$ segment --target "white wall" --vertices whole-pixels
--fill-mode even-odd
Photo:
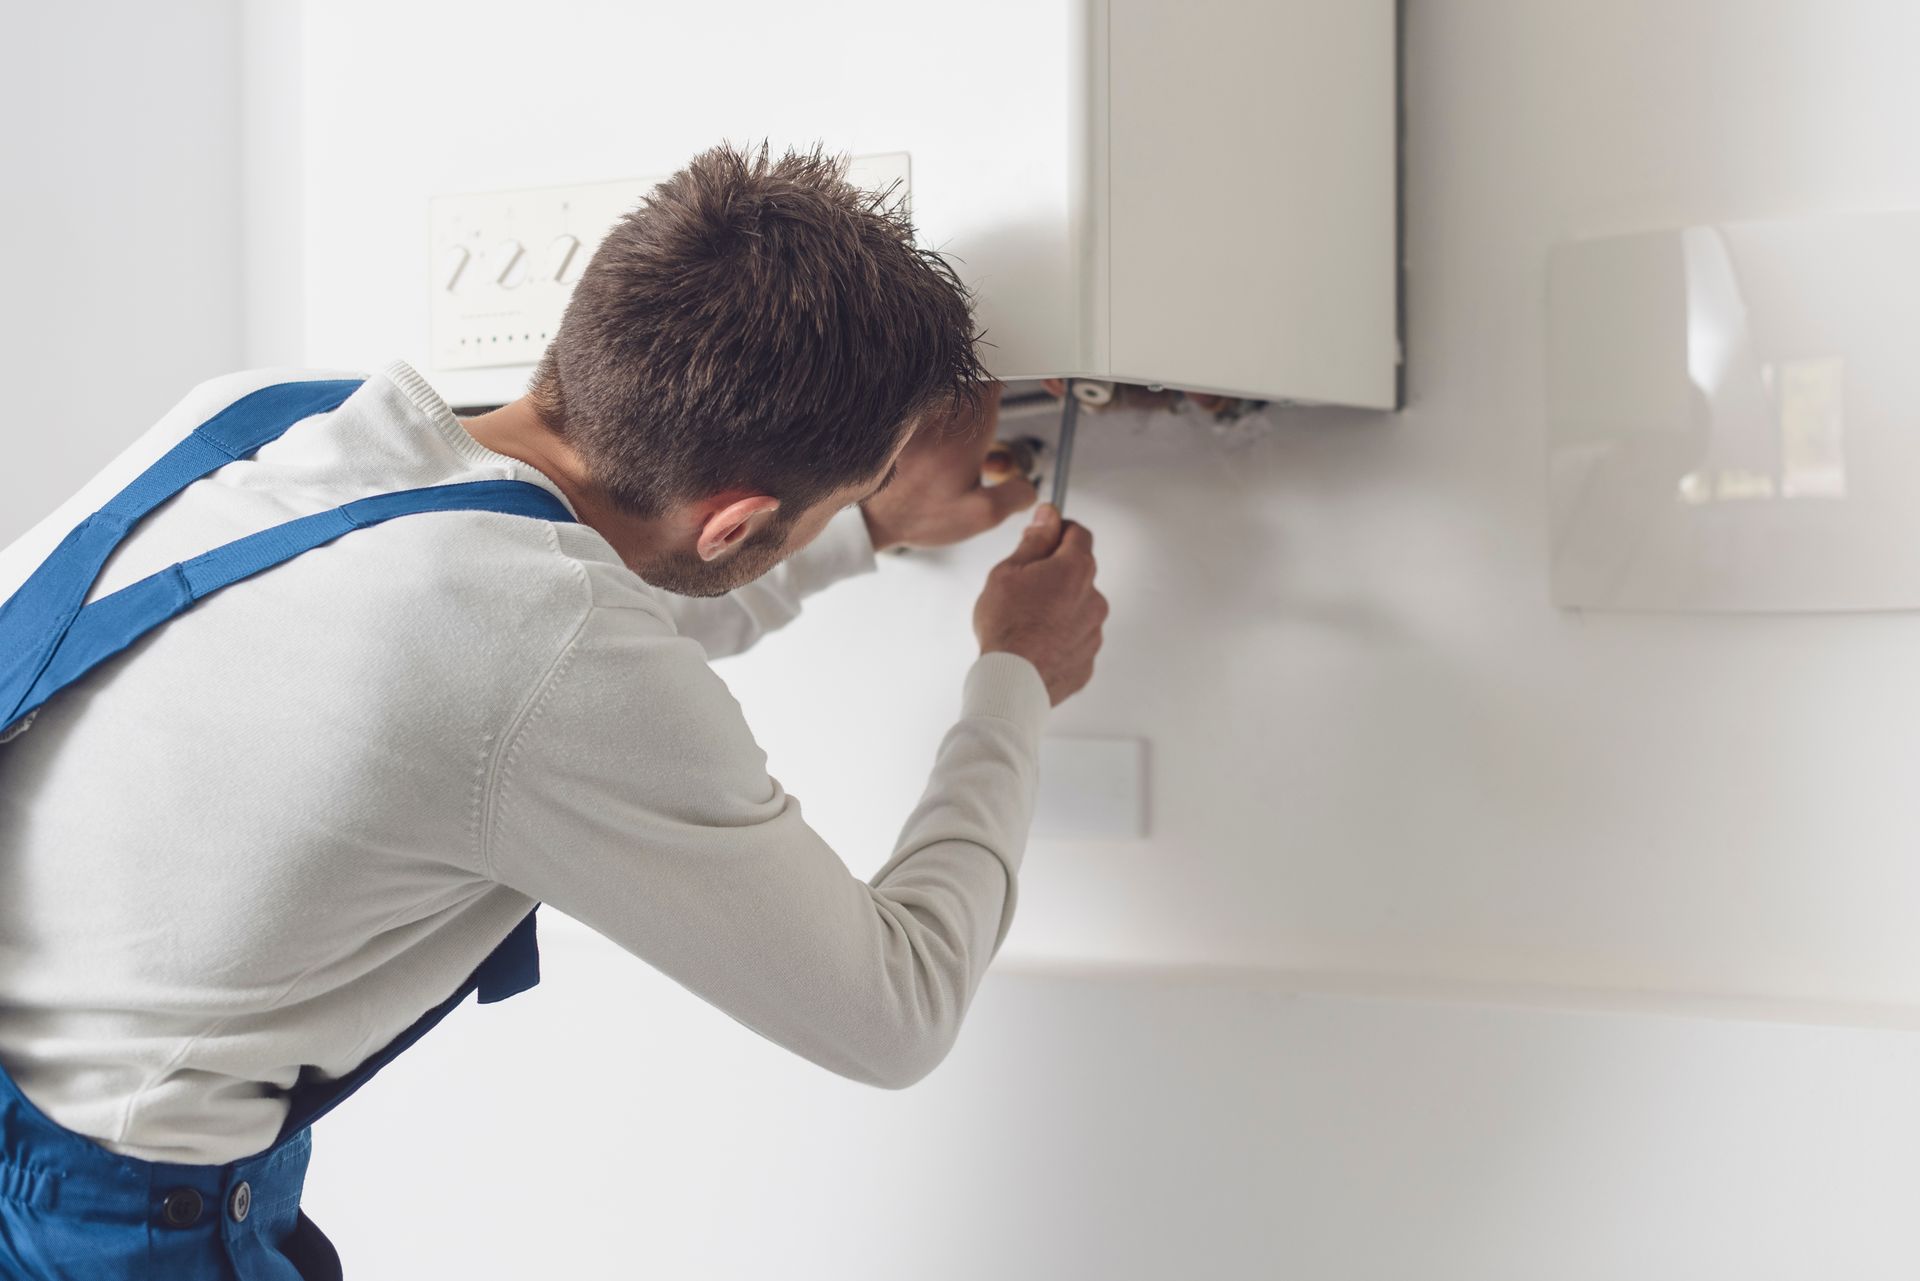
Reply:
[[[501,1006],[463,1009],[320,1128],[306,1206],[363,1281],[428,1277],[861,1281],[1247,1281],[1279,1277],[1334,1281],[1896,1281],[1920,1267],[1920,1038],[1911,1033],[1298,996],[1256,984],[989,975],[950,1059],[914,1089],[892,1093],[849,1083],[784,1054],[605,944],[574,937],[549,942],[544,986]]]
[[[9,307],[0,315],[0,381],[5,385],[9,464],[0,468],[0,543],[37,521],[199,381],[242,364],[239,3],[235,0],[180,0],[161,5],[112,0],[95,4],[17,4],[6,7],[8,66],[0,90],[0,244],[7,245]]]
[[[305,3],[250,2],[241,5],[239,25],[241,89],[246,110],[241,112],[241,250],[245,320],[243,366],[302,365],[306,360],[305,274],[308,260],[304,78]]]

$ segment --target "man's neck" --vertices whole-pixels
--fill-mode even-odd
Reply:
[[[566,440],[549,430],[536,413],[529,398],[522,397],[491,411],[458,422],[476,441],[492,451],[523,462],[541,472],[561,490],[580,521],[599,532],[630,566],[646,561],[665,533],[652,521],[621,512],[591,480],[579,455]]]

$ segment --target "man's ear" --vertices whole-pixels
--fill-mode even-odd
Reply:
[[[754,495],[733,501],[709,514],[697,534],[696,551],[702,561],[712,561],[726,554],[750,533],[764,524],[767,516],[779,508],[778,500],[768,495]]]

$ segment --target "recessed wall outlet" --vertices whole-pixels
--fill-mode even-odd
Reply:
[[[1034,836],[1067,839],[1140,839],[1146,835],[1146,742],[1140,739],[1043,738],[1039,758],[1040,780],[1033,831]]]

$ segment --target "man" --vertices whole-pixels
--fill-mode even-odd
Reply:
[[[585,271],[527,397],[463,422],[404,361],[360,382],[258,370],[207,382],[0,560],[18,653],[47,649],[17,685],[44,690],[0,712],[0,1059],[13,1086],[0,1101],[0,1216],[0,1260],[24,1275],[87,1276],[333,1274],[329,1247],[297,1209],[306,1124],[477,984],[484,1000],[526,985],[534,903],[574,915],[759,1033],[839,1074],[889,1089],[911,1085],[942,1060],[1011,921],[1044,713],[1089,680],[1104,615],[1087,531],[1044,506],[982,592],[973,619],[981,647],[924,793],[881,872],[863,884],[803,822],[708,663],[793,618],[804,595],[872,566],[876,549],[957,542],[1034,503],[1029,484],[979,485],[999,398],[976,362],[968,295],[938,255],[915,248],[906,218],[847,185],[820,151],[770,158],[721,147],[699,156],[611,231]],[[375,495],[479,493],[465,509],[427,508],[291,553],[142,632],[82,674],[64,658],[115,605],[28,628],[31,597],[63,579],[94,603],[133,583],[204,579],[213,547]],[[334,390],[339,401],[224,450],[114,542],[69,532],[263,404]],[[105,558],[96,578],[70,564],[91,537]]]

